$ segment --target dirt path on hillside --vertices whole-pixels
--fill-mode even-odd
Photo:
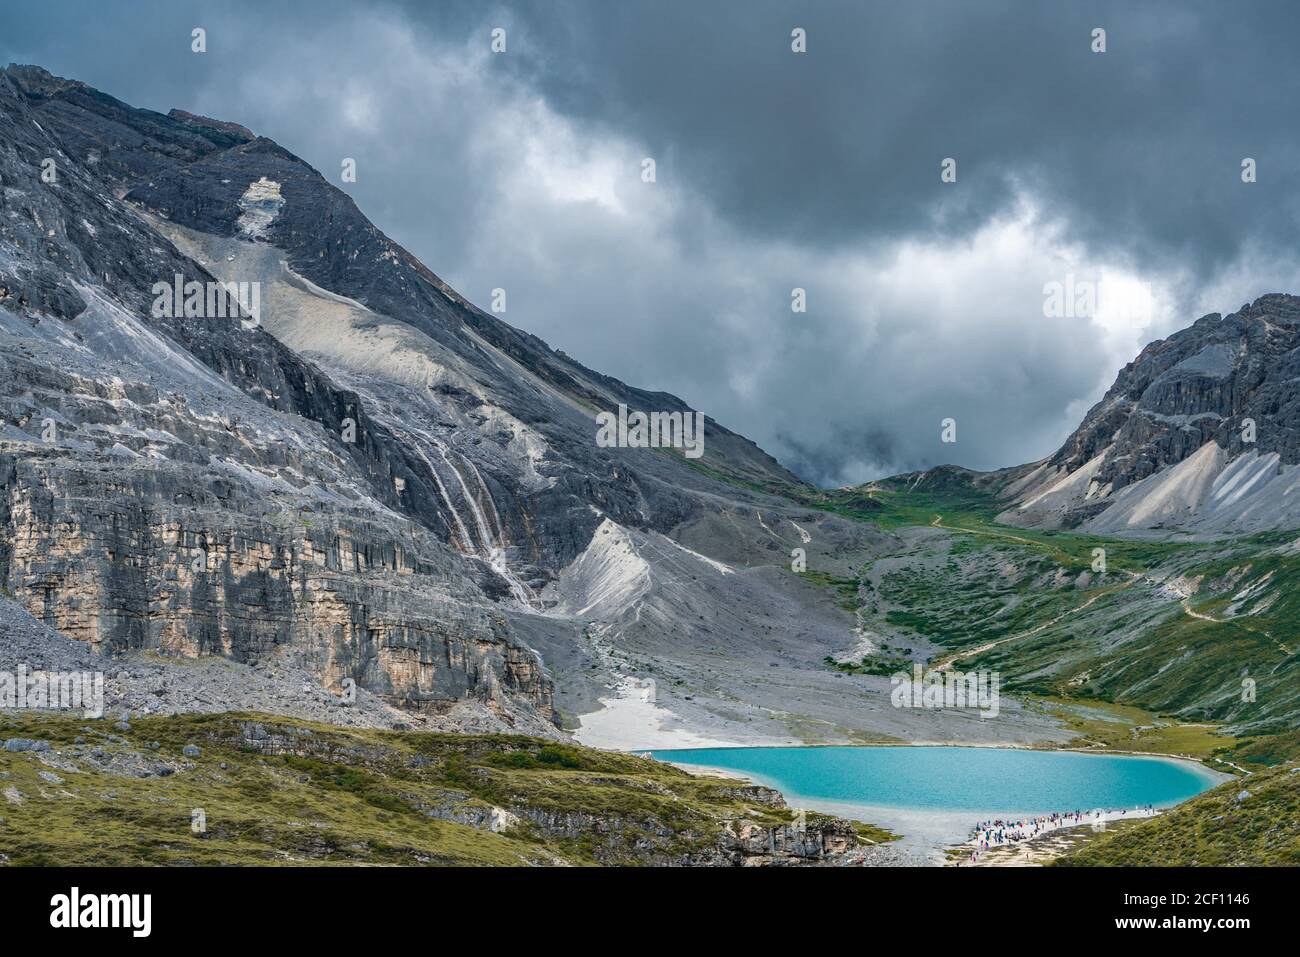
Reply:
[[[1245,629],[1264,636],[1274,643],[1286,656],[1290,657],[1293,653],[1286,644],[1275,637],[1265,629],[1253,627],[1244,620],[1240,618],[1221,619],[1195,611],[1190,606],[1190,596],[1185,596],[1181,603],[1182,610],[1191,617],[1220,624],[1236,624]]]
[[[950,526],[942,524],[942,515],[937,514],[931,523],[931,527],[941,528],[950,531],[982,535],[989,537],[1002,538],[1034,546],[1051,548],[1046,543],[1004,533],[993,532]],[[1060,549],[1051,549],[1057,551]]]
[[[956,661],[977,655],[1004,644],[1032,636],[1084,610],[1105,596],[1127,588],[1143,577],[1139,572],[1124,572],[1129,576],[1128,580],[1118,585],[1108,587],[1099,591],[1084,602],[1029,630],[972,648],[963,650],[941,658],[934,666],[934,670],[942,671],[951,667]],[[961,528],[943,525],[941,515],[937,515],[930,526],[949,531],[1006,539],[1038,547],[1049,547],[1043,543],[1007,534]]]

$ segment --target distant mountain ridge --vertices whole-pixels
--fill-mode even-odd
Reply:
[[[997,518],[1007,524],[1040,528],[1080,527],[1095,533],[1177,531],[1233,534],[1300,526],[1300,297],[1271,293],[1228,315],[1209,314],[1168,338],[1151,343],[1117,375],[1116,381],[1056,453],[1039,462],[991,473],[975,473],[953,467],[898,477],[893,481],[934,482],[941,473],[997,494],[1008,506]]]

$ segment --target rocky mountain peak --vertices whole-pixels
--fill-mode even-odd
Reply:
[[[704,457],[695,463],[672,448],[598,447],[596,414],[622,405],[645,412],[694,414],[682,400],[596,373],[463,298],[366,218],[349,196],[292,152],[242,126],[180,110],[157,114],[30,66],[0,70],[0,588],[45,624],[104,653],[158,652],[293,665],[336,694],[350,683],[435,723],[471,709],[473,727],[549,730],[555,684],[537,649],[596,671],[578,619],[549,614],[548,588],[592,545],[596,529],[607,523],[636,532],[640,548],[665,549],[665,532],[763,497],[755,488],[799,483],[753,443],[705,417]],[[260,300],[258,322],[201,304],[193,313],[159,303],[157,286],[255,287]],[[711,560],[685,549],[688,581]]]
[[[221,132],[235,135],[249,141],[257,139],[256,135],[247,128],[239,124],[215,119],[179,109],[173,108],[166,114],[171,118],[188,125],[203,127]]]
[[[1244,456],[1276,474],[1300,463],[1300,297],[1270,293],[1227,315],[1208,314],[1174,335],[1148,344],[1134,361],[1122,368],[1114,384],[1053,457],[1025,470],[1010,484],[1010,494],[1022,503],[1007,518],[1033,523],[1066,524],[1088,521],[1111,509],[1120,493],[1199,456],[1186,477],[1201,466],[1215,473]],[[1195,512],[1200,506],[1179,499],[1181,508]],[[1215,480],[1206,473],[1199,476],[1212,488]]]
[[[4,72],[26,93],[33,96],[51,96],[67,90],[90,89],[85,83],[56,76],[43,68],[35,65],[23,65],[11,63]]]

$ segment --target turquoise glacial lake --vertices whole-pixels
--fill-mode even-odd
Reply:
[[[870,747],[832,746],[824,747],[775,747],[660,750],[647,752],[659,760],[734,772],[781,791],[793,806],[858,806],[927,812],[1022,813],[1038,814],[1059,811],[1134,808],[1149,804],[1161,807],[1179,804],[1225,779],[1188,762],[1146,757],[971,747]]]

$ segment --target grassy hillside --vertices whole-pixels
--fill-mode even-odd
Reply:
[[[1247,865],[1300,866],[1300,766],[1293,763],[1231,781],[1201,795],[1159,817],[1136,823],[1120,832],[1104,834],[1054,863],[1058,866],[1240,866]]]
[[[48,749],[0,752],[0,863],[27,865],[329,864],[459,865],[738,863],[748,859],[816,860],[830,850],[893,839],[887,832],[808,812],[801,824],[774,792],[718,778],[699,778],[655,761],[518,736],[348,730],[262,715],[221,714],[133,720],[125,730],[113,722],[24,714],[0,720],[0,740],[26,739],[48,743]],[[202,810],[206,829],[194,831],[195,810]],[[198,756],[186,756],[186,745],[199,748]]]
[[[920,477],[899,477],[860,488],[823,493],[821,507],[901,531],[909,545],[901,554],[886,554],[860,571],[859,618],[864,630],[896,645],[914,635],[943,648],[930,663],[1001,671],[1005,690],[1043,698],[1139,709],[1160,718],[1150,724],[1187,723],[1206,726],[1196,733],[1152,735],[1142,726],[1134,728],[1128,746],[1202,755],[1239,746],[1235,738],[1250,738],[1241,760],[1254,765],[1300,755],[1300,634],[1300,548],[1296,533],[1271,533],[1214,542],[1107,539],[1070,531],[1026,530],[997,524],[998,502],[965,471],[942,468]],[[1107,747],[1122,746],[1124,734],[1094,734]],[[1206,738],[1214,726],[1229,726],[1232,735],[1215,741]],[[1104,550],[1105,571],[1094,568],[1099,549]],[[1200,738],[1195,748],[1178,750],[1189,738]]]

